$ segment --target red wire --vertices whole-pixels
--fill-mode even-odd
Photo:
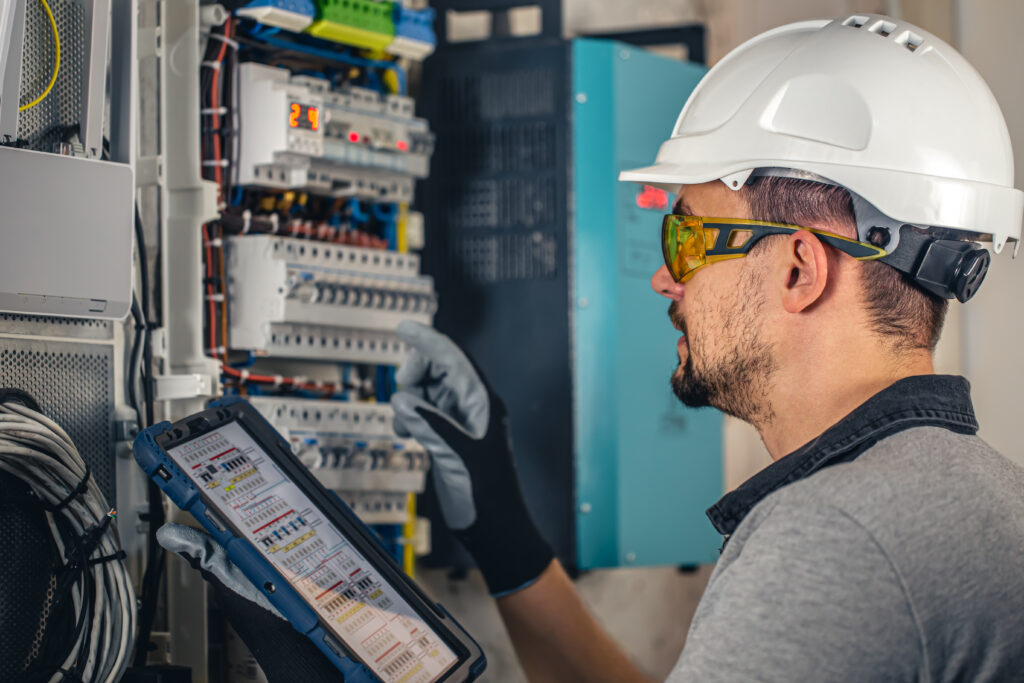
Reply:
[[[218,195],[222,193],[222,170],[219,163],[221,159],[221,147],[220,116],[217,110],[219,106],[218,87],[220,68],[215,68],[213,72],[211,83],[211,97],[214,161],[217,162],[214,167],[216,182],[218,186]],[[216,62],[222,66],[228,43],[222,40]],[[225,22],[224,33],[224,38],[230,38],[231,30],[231,23],[230,19]],[[218,196],[220,202],[224,197]]]
[[[214,292],[212,281],[213,277],[212,264],[212,251],[207,224],[203,224],[202,229],[202,233],[205,258],[206,290],[209,313],[209,321],[208,325],[209,333],[209,354],[214,357],[216,356],[216,326]]]
[[[285,377],[276,378],[272,376],[256,374],[246,374],[244,381],[265,384],[272,384],[314,391],[321,391],[330,396],[346,387],[333,383],[297,382],[295,378]],[[235,378],[241,379],[244,374],[241,370],[222,364],[222,373]]]

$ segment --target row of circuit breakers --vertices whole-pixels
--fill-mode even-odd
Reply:
[[[431,325],[437,305],[433,279],[420,273],[420,256],[403,251],[346,244],[330,239],[310,239],[311,225],[298,238],[278,213],[229,212],[222,217],[233,222],[234,234],[224,240],[230,313],[228,338],[232,349],[250,351],[256,358],[398,366],[409,352],[393,332],[400,321],[408,319]],[[410,249],[423,248],[422,214],[406,210],[413,200],[415,180],[427,177],[435,140],[426,121],[415,116],[413,98],[352,85],[333,88],[328,80],[250,61],[238,66],[237,83],[239,123],[237,184],[270,192],[296,192],[357,202],[368,211],[402,206],[403,234]],[[429,455],[413,440],[396,438],[392,428],[393,412],[388,404],[276,396],[250,396],[251,403],[291,442],[294,450],[326,487],[336,491],[368,525],[398,525],[410,522],[409,493],[423,493]],[[420,58],[426,53],[416,41],[405,40],[406,56]],[[286,28],[311,32],[305,18]],[[273,17],[282,27],[290,20],[279,11]]]

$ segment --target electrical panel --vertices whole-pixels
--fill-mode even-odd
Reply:
[[[434,274],[441,302],[435,324],[471,354],[506,403],[524,498],[540,530],[568,568],[652,565],[692,565],[716,561],[720,538],[702,513],[723,494],[722,417],[718,411],[685,409],[670,391],[677,335],[666,317],[667,301],[650,290],[650,277],[662,264],[658,238],[661,218],[673,200],[664,191],[617,182],[619,170],[641,165],[655,153],[705,69],[699,65],[661,57],[629,44],[597,39],[566,40],[547,26],[539,37],[441,44],[424,68],[423,113],[433,123],[438,149],[435,171],[423,186],[423,210],[432,232],[424,254],[425,270]],[[427,560],[442,566],[470,562],[441,523],[434,524],[433,553]],[[423,509],[439,516],[438,504],[428,486]]]
[[[424,489],[431,460],[416,442],[394,436],[389,399],[395,388],[395,369],[409,353],[394,332],[399,321],[409,319],[431,325],[438,305],[433,278],[421,273],[419,253],[430,236],[416,207],[416,183],[430,175],[435,142],[430,123],[418,115],[407,81],[434,47],[433,10],[370,0],[227,0],[218,6],[190,0],[158,0],[156,25],[144,16],[145,36],[161,36],[143,48],[157,53],[162,156],[145,165],[146,179],[159,187],[165,254],[163,310],[168,311],[164,365],[170,372],[157,387],[172,400],[172,420],[196,411],[205,395],[242,394],[288,439],[303,462],[377,534],[383,547],[410,573],[429,543],[417,514],[416,498]],[[169,585],[177,598],[168,602],[168,624],[177,657],[204,680],[217,637],[189,576],[169,566]],[[237,670],[230,661],[221,670]]]
[[[218,184],[219,217],[203,226],[206,353],[220,362],[224,390],[244,394],[264,407],[271,422],[291,434],[303,434],[295,446],[302,459],[368,523],[379,527],[384,541],[393,533],[383,527],[412,524],[410,495],[421,492],[429,460],[421,448],[391,434],[391,414],[387,401],[394,387],[394,371],[409,352],[394,333],[402,319],[431,324],[438,304],[432,277],[420,274],[420,257],[409,249],[423,246],[422,215],[411,209],[416,180],[428,177],[435,139],[426,120],[416,116],[414,99],[406,94],[406,62],[364,49],[387,49],[396,39],[395,16],[403,15],[392,2],[255,2],[236,8],[235,18],[212,30],[207,47],[202,115],[206,133],[202,140],[204,176]]]
[[[432,277],[419,275],[419,256],[360,247],[337,245],[293,238],[256,235],[229,237],[225,243],[229,276],[228,290],[230,306],[229,333],[232,348],[249,350],[265,355],[397,365],[407,351],[394,334],[395,326],[406,318],[429,325],[437,306]]]
[[[332,195],[384,201],[411,202],[413,180],[427,176],[434,140],[426,121],[413,115],[413,98],[392,94],[385,95],[356,85],[333,90],[326,79],[291,74],[288,70],[256,63],[245,63],[239,66],[239,109],[240,127],[238,183],[285,189],[306,189]]]

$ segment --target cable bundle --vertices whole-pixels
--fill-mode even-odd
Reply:
[[[62,428],[44,415],[8,397],[0,406],[0,468],[25,482],[38,500],[31,501],[42,506],[62,563],[56,570],[57,584],[51,608],[51,614],[73,613],[73,633],[70,643],[56,643],[67,647],[61,665],[45,669],[31,668],[25,676],[31,680],[105,682],[112,683],[120,679],[127,665],[135,628],[135,598],[114,522],[116,511],[110,509],[74,444]],[[51,641],[46,648],[55,651]]]

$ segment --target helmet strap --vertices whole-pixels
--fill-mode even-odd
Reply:
[[[974,243],[960,240],[939,239],[927,235],[910,225],[902,225],[900,229],[899,248],[879,260],[907,275],[921,288],[939,297],[966,302],[976,293],[987,273],[991,259],[990,252]]]

